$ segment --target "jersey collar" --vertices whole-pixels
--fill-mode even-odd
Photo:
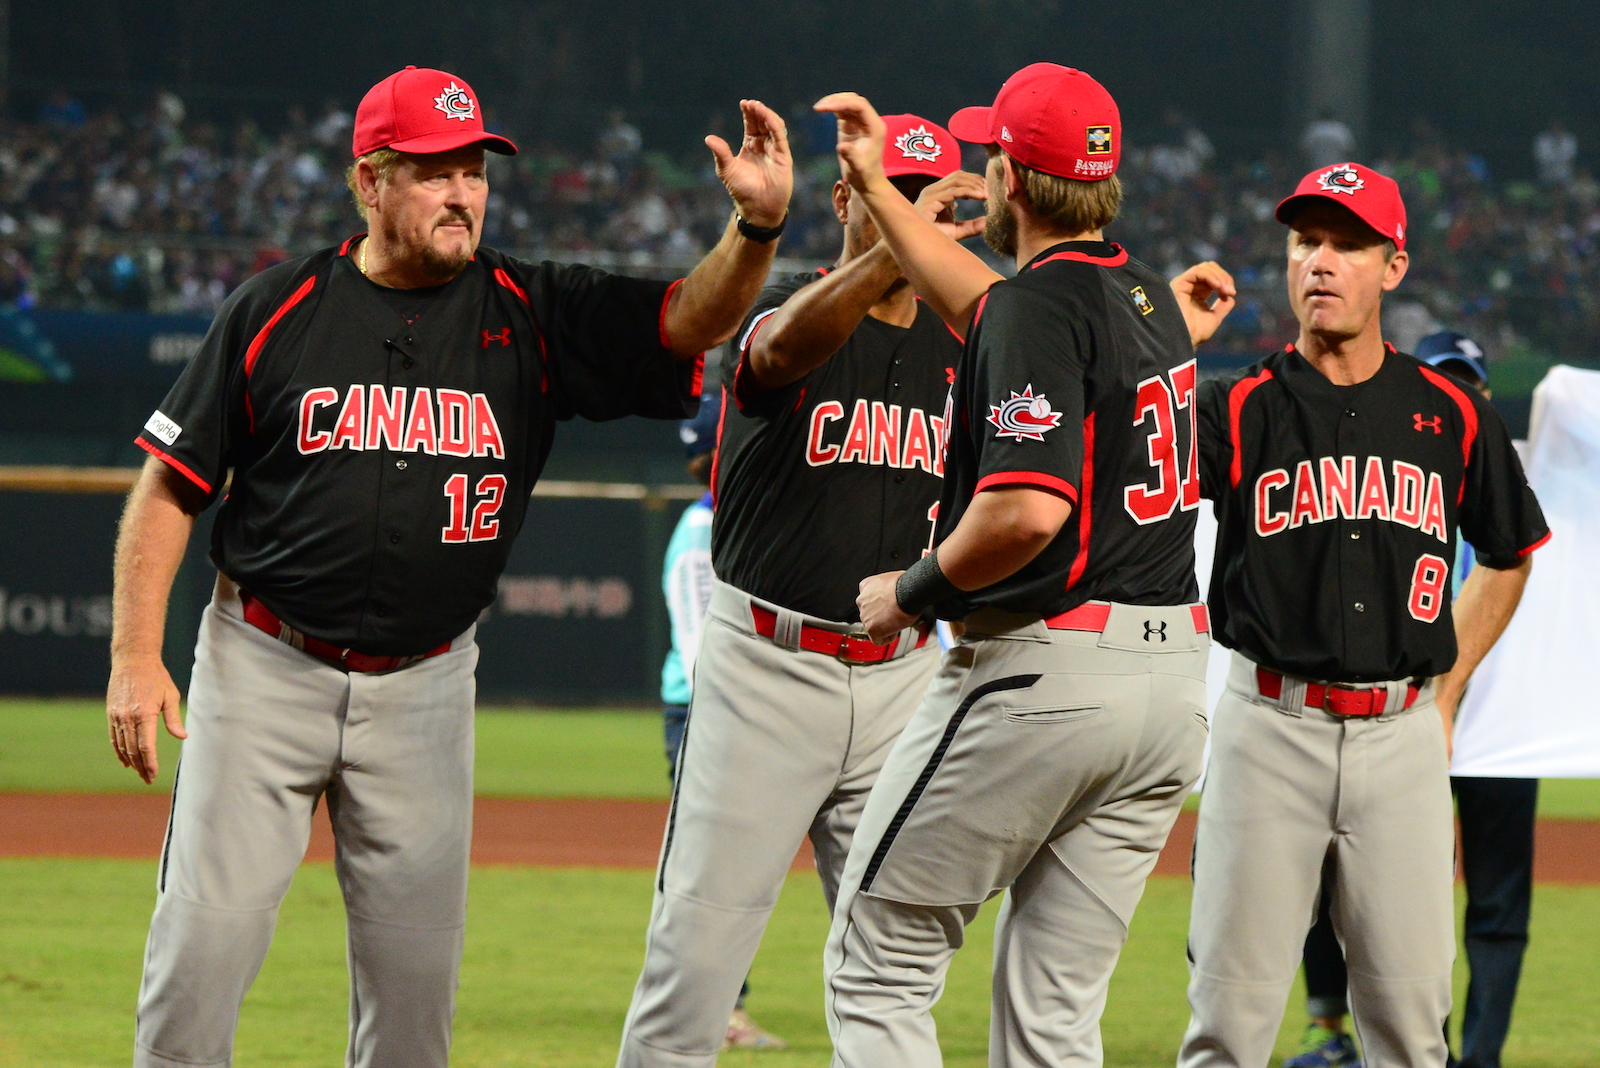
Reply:
[[[1129,258],[1127,251],[1116,243],[1101,241],[1067,241],[1047,248],[1032,259],[1023,269],[1032,270],[1049,262],[1062,261],[1082,262],[1103,267],[1117,267],[1126,264]]]

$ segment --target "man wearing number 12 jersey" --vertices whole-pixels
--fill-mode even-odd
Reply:
[[[1265,1068],[1322,885],[1349,964],[1350,1004],[1367,1064],[1444,1067],[1454,948],[1449,734],[1455,706],[1471,672],[1511,619],[1536,550],[1550,535],[1501,419],[1481,395],[1382,341],[1381,296],[1401,283],[1407,264],[1404,208],[1395,181],[1357,164],[1341,164],[1309,173],[1276,211],[1288,228],[1287,288],[1301,328],[1296,343],[1240,373],[1202,384],[1197,397],[1202,492],[1215,502],[1219,531],[1209,600],[1216,639],[1235,651],[1225,694],[1213,716],[1210,758],[1195,847],[1189,995],[1193,1016],[1178,1061],[1180,1068]],[[1451,570],[1458,529],[1479,561],[1451,612]]]

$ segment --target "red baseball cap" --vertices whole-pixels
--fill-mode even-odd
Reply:
[[[1398,185],[1395,180],[1362,165],[1354,163],[1342,163],[1312,171],[1301,180],[1293,193],[1277,206],[1275,216],[1281,223],[1290,224],[1295,213],[1311,198],[1331,201],[1348,209],[1384,237],[1394,241],[1397,249],[1404,249],[1406,242],[1406,212]]]
[[[1121,130],[1119,109],[1107,89],[1083,71],[1048,63],[1036,63],[1019,70],[1004,83],[991,107],[966,107],[950,118],[949,130],[961,140],[979,144],[997,144],[1023,165],[1054,176],[1095,182],[1113,176],[1120,162]]]
[[[488,150],[507,155],[516,155],[516,147],[508,138],[485,132],[478,98],[464,80],[443,71],[408,66],[370,88],[358,107],[354,125],[352,149],[356,159],[382,147],[409,153],[438,153],[480,143]]]
[[[884,148],[883,161],[886,174],[891,177],[906,175],[925,175],[940,179],[960,169],[961,145],[949,131],[935,123],[911,114],[881,116],[888,129]]]

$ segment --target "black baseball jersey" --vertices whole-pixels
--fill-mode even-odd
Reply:
[[[727,347],[722,376],[725,394],[714,480],[713,569],[719,578],[757,597],[812,616],[843,622],[858,620],[856,598],[860,581],[871,575],[907,567],[928,548],[932,510],[939,500],[946,400],[961,344],[936,315],[919,301],[916,320],[906,329],[866,316],[838,352],[798,381],[776,390],[762,390],[753,383],[746,363],[751,343],[773,313],[798,290],[824,276],[820,271],[797,275],[764,289],[740,332]]]
[[[524,263],[483,247],[464,271],[430,298],[411,323],[350,261],[346,244],[274,267],[248,280],[224,304],[198,353],[136,441],[216,499],[231,469],[232,483],[213,529],[212,561],[291,626],[338,646],[376,655],[408,655],[430,650],[460,633],[491,603],[531,491],[551,447],[555,422],[578,416],[602,421],[630,414],[681,419],[698,405],[701,362],[673,360],[663,335],[669,283],[623,278],[582,266]]]
[[[1458,528],[1485,567],[1511,569],[1550,535],[1501,418],[1479,392],[1389,347],[1377,375],[1355,386],[1336,386],[1291,347],[1235,374],[1202,384],[1199,400],[1203,493],[1214,501],[1219,530],[1209,598],[1215,636],[1225,645],[1285,674],[1328,682],[1371,682],[1442,675],[1453,666],[1457,653],[1451,609],[1451,570]]]
[[[1048,546],[1017,573],[993,585],[935,606],[941,618],[956,618],[981,605],[1049,617],[1091,600],[1147,605],[1179,605],[1197,600],[1192,533],[1200,500],[1194,444],[1195,359],[1184,320],[1164,278],[1113,243],[1080,241],[1058,244],[1036,256],[1012,279],[994,284],[977,308],[953,390],[953,419],[936,540],[950,536],[976,494],[992,487],[1029,486],[1057,493],[1073,503],[1075,512]]]

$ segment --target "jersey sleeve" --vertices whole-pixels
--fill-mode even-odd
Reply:
[[[795,293],[821,276],[816,272],[792,277],[770,285],[762,290],[739,330],[727,344],[721,368],[721,381],[728,385],[730,395],[742,414],[754,416],[766,416],[785,409],[787,404],[803,386],[804,378],[776,389],[764,389],[754,382],[748,363],[751,346],[772,317]]]
[[[544,336],[551,385],[559,417],[581,416],[591,420],[610,420],[630,415],[674,419],[692,416],[700,398],[703,356],[681,361],[671,352],[665,326],[667,303],[680,280],[672,283],[617,275],[582,265],[545,264],[532,271],[540,329]]]
[[[1469,450],[1458,521],[1463,536],[1473,547],[1478,564],[1501,570],[1512,568],[1551,537],[1540,504],[1528,483],[1506,426],[1496,411],[1476,394],[1471,398],[1478,425]]]
[[[980,444],[976,492],[999,487],[1026,486],[1049,491],[1078,504],[1085,449],[1085,375],[1088,344],[1083,324],[1071,314],[1070,305],[1020,285],[997,283],[983,299],[975,321],[974,362],[979,389],[970,419],[973,436]]]
[[[1216,501],[1223,498],[1231,486],[1230,471],[1232,455],[1228,405],[1228,385],[1224,380],[1214,379],[1201,383],[1196,395],[1197,445],[1199,452],[1200,489],[1202,497]]]
[[[207,506],[220,494],[240,443],[249,437],[249,415],[246,405],[245,359],[252,339],[260,330],[267,299],[260,294],[261,286],[246,284],[235,291],[224,303],[197,352],[135,439],[137,445],[178,472],[205,494]]]

